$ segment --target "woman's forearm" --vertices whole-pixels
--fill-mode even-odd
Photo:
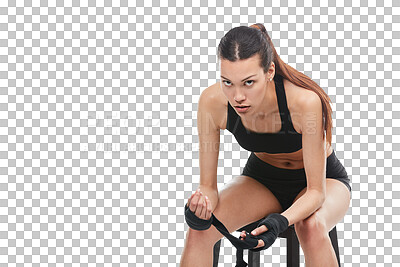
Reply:
[[[314,190],[307,190],[300,198],[287,209],[281,215],[285,216],[288,220],[290,225],[294,224],[308,217],[321,207],[324,201],[324,197],[322,193],[318,191]]]

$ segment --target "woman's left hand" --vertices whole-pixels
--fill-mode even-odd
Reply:
[[[267,231],[269,229],[264,225],[263,225],[259,227],[254,229],[251,233],[254,236],[261,234]],[[258,242],[258,244],[255,248],[263,247],[265,245],[263,240],[261,239],[259,239]],[[246,237],[246,232],[244,231],[243,230],[240,234],[241,239],[245,239]]]
[[[259,222],[258,227],[254,229],[251,233],[251,235],[256,236],[260,236],[257,247],[253,248],[254,251],[260,251],[269,248],[275,241],[278,237],[280,233],[284,232],[289,226],[289,222],[286,217],[278,213],[270,213],[266,218]],[[245,238],[245,234],[241,232],[241,237]]]

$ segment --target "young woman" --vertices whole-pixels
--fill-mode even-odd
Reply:
[[[200,147],[200,185],[197,191],[189,198],[185,208],[198,218],[205,222],[215,216],[230,233],[251,223],[267,217],[251,234],[241,233],[240,240],[255,238],[259,244],[252,249],[265,249],[274,242],[278,234],[293,224],[305,257],[306,267],[339,266],[328,233],[345,215],[349,207],[351,196],[350,180],[344,167],[337,158],[331,145],[332,125],[330,98],[319,86],[308,77],[283,62],[278,55],[263,24],[255,24],[249,27],[242,26],[231,29],[221,40],[218,49],[218,57],[220,66],[221,80],[203,91],[199,99],[198,114],[198,128]],[[217,182],[217,169],[220,129],[226,129],[232,133],[240,145],[251,153],[241,175],[233,178],[218,193]],[[212,266],[213,246],[223,235],[212,225],[202,230],[188,229],[180,267]]]

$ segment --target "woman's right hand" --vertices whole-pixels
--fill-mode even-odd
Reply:
[[[203,219],[208,220],[211,218],[212,210],[212,206],[210,201],[209,198],[202,193],[199,188],[189,197],[188,202],[187,204],[190,210],[199,218]]]

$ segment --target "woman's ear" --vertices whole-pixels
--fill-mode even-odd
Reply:
[[[268,81],[272,81],[275,75],[275,66],[274,62],[271,62],[271,63],[268,70],[265,74],[265,79]]]

